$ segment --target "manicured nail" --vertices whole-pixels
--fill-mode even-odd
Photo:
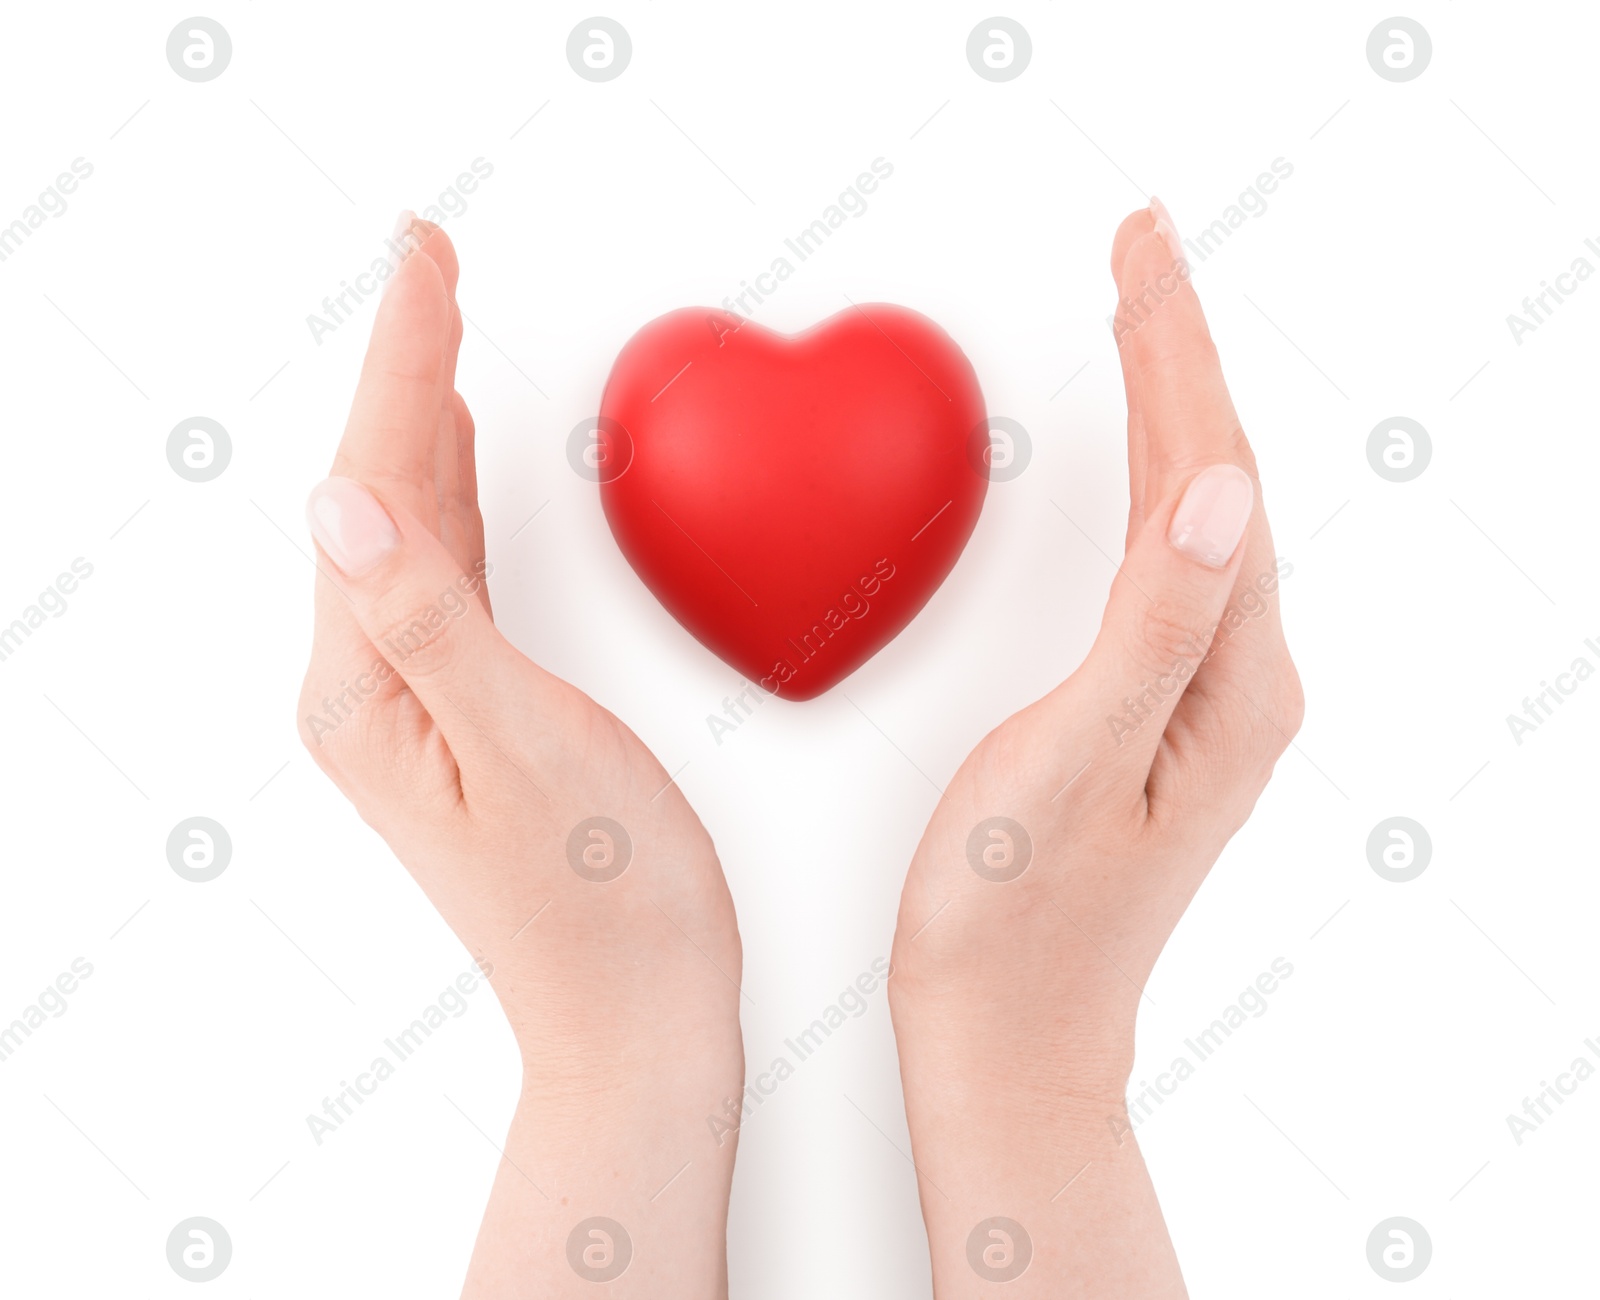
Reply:
[[[397,218],[390,236],[390,241],[401,246],[408,252],[416,245],[413,241],[408,247],[406,239],[418,222],[417,214],[409,208],[401,211]]]
[[[1254,503],[1254,483],[1250,476],[1237,466],[1223,464],[1206,468],[1190,482],[1174,514],[1169,530],[1169,541],[1179,551],[1211,567],[1226,567],[1249,521]]]
[[[388,258],[392,271],[397,271],[402,262],[420,247],[423,238],[418,217],[413,210],[407,209],[401,211],[387,240]],[[394,277],[392,273],[384,282],[385,294]]]
[[[1149,210],[1155,222],[1155,229],[1162,237],[1175,261],[1182,263],[1186,260],[1182,245],[1169,212],[1158,196],[1151,195]]]
[[[400,536],[391,519],[373,495],[360,483],[345,477],[329,477],[310,492],[306,510],[309,528],[316,541],[340,570],[349,577],[359,577],[371,571],[398,546]]]

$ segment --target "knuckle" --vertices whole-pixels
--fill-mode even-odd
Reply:
[[[1136,352],[1138,372],[1142,380],[1188,387],[1220,368],[1220,358],[1207,324],[1202,320],[1194,332],[1183,328],[1142,330]],[[1160,314],[1173,294],[1160,295],[1146,288],[1144,295],[1133,298],[1133,305],[1144,310],[1148,320],[1165,319]]]
[[[408,679],[435,677],[446,673],[459,663],[463,645],[460,623],[468,608],[464,599],[450,601],[421,603],[412,601],[402,606],[407,612],[398,617],[385,618],[381,622],[382,630],[375,639],[379,649],[402,676]]]
[[[309,672],[303,684],[297,706],[297,731],[304,748],[323,771],[330,771],[335,764],[335,753],[339,747],[336,739],[340,730],[342,721],[336,709],[328,707],[332,703],[321,696],[312,676]]]
[[[387,835],[387,819],[425,813],[453,806],[451,774],[455,762],[439,730],[431,725],[425,710],[408,690],[401,689],[365,706],[347,711],[330,723],[325,712],[314,727],[302,720],[301,737],[318,766],[352,802],[365,820]]]
[[[1225,426],[1219,421],[1211,429],[1202,446],[1195,450],[1174,455],[1168,462],[1170,472],[1178,479],[1185,482],[1203,470],[1221,464],[1232,464],[1242,469],[1253,479],[1259,480],[1258,463],[1248,437],[1241,424],[1234,422]]]
[[[298,707],[297,728],[303,745],[325,773],[359,766],[365,744],[363,737],[379,701],[387,696],[386,687],[394,673],[380,657],[364,668],[356,668],[338,675],[318,672],[316,665],[308,672],[301,689]]]
[[[974,749],[969,761],[973,781],[980,798],[1004,797],[1020,780],[1034,772],[1047,737],[1040,725],[1028,725],[1035,712],[1031,709],[991,730]]]
[[[1187,603],[1167,597],[1156,597],[1142,607],[1135,620],[1130,649],[1139,667],[1148,672],[1168,672],[1180,661],[1192,667],[1204,657],[1209,639]]]
[[[1249,756],[1251,765],[1262,769],[1262,784],[1277,762],[1289,748],[1303,721],[1305,706],[1304,693],[1292,664],[1287,664],[1285,670],[1274,675],[1264,695],[1256,695],[1251,703],[1250,717],[1240,719],[1241,725],[1234,744],[1238,753]]]
[[[452,395],[452,405],[457,427],[458,437],[469,439],[473,438],[475,434],[475,422],[465,399],[459,391],[454,391]]]
[[[1258,468],[1253,449],[1241,424],[1234,423],[1228,433],[1221,438],[1221,444],[1225,450],[1224,459],[1242,468],[1254,479],[1258,479]]]
[[[1305,714],[1305,695],[1299,676],[1292,662],[1286,664],[1274,690],[1268,712],[1281,740],[1280,753],[1298,733],[1303,723]]]
[[[407,691],[397,695],[393,707],[377,711],[360,723],[356,742],[366,759],[372,785],[387,791],[405,793],[407,802],[418,808],[427,805],[435,794],[443,793],[442,775],[454,766],[454,761],[439,729],[429,724],[424,709]]]

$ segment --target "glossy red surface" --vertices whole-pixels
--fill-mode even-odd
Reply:
[[[850,308],[796,336],[783,336],[733,314],[688,307],[649,322],[624,346],[610,374],[601,406],[601,494],[606,517],[624,555],[653,594],[705,646],[762,687],[792,701],[813,698],[840,682],[896,636],[920,610],[956,562],[979,516],[987,487],[989,436],[977,376],[959,347],[933,322],[903,307],[869,304]]]

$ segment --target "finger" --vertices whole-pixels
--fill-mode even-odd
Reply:
[[[464,400],[459,393],[452,393],[445,411],[441,413],[436,478],[439,518],[438,535],[463,572],[482,578],[486,577],[483,522],[478,509],[473,448],[474,426]],[[487,583],[479,587],[479,597],[488,609],[489,601]]]
[[[1217,352],[1180,251],[1180,241],[1166,208],[1154,197],[1150,209],[1125,219],[1114,243],[1113,262],[1120,258],[1120,350],[1130,404],[1145,435],[1144,499],[1148,507],[1169,495],[1200,466],[1219,459],[1232,460],[1257,477],[1256,461],[1227,389]],[[1266,513],[1257,509],[1247,533],[1245,568],[1258,579],[1275,565]],[[1282,642],[1276,600],[1258,629],[1251,629],[1254,639]]]
[[[1236,465],[1221,462],[1201,470],[1176,496],[1157,507],[1137,534],[1114,581],[1100,631],[1083,667],[1046,700],[1060,713],[1061,732],[1080,739],[1085,719],[1099,733],[1106,769],[1133,781],[1141,795],[1166,726],[1207,652],[1237,579],[1243,548],[1239,545],[1255,508],[1255,480]]]
[[[1277,618],[1279,572],[1271,555],[1258,555],[1253,525],[1241,550],[1241,567],[1235,587],[1205,656],[1169,721],[1146,783],[1148,811],[1152,817],[1184,818],[1198,808],[1233,812],[1235,824],[1241,824],[1278,760],[1298,730],[1305,710],[1304,694]]]
[[[1148,450],[1144,494],[1146,509],[1167,498],[1200,467],[1226,458],[1254,473],[1255,467],[1222,373],[1221,365],[1176,235],[1169,222],[1157,216],[1150,233],[1138,237],[1128,246],[1119,283],[1119,313],[1115,327],[1126,370],[1135,386]]]
[[[394,243],[401,256],[409,257],[412,252],[419,251],[433,261],[438,268],[453,311],[453,322],[446,355],[442,384],[448,406],[448,396],[454,388],[457,363],[462,337],[462,317],[457,304],[457,290],[459,279],[459,258],[448,235],[437,224],[418,218],[411,210],[403,211],[397,222]]]
[[[1111,254],[1111,271],[1113,280],[1120,288],[1123,268],[1127,255],[1133,244],[1155,228],[1156,215],[1154,206],[1137,210],[1123,219],[1114,235]],[[1152,205],[1160,201],[1152,199]]]
[[[1124,547],[1131,547],[1145,519],[1145,494],[1148,452],[1137,381],[1132,366],[1132,352],[1119,346],[1118,353],[1123,377],[1128,415],[1127,432],[1131,507]],[[1122,221],[1113,239],[1111,262],[1112,278],[1120,287],[1122,272],[1129,250],[1137,240],[1154,231],[1156,219],[1152,209],[1137,210]],[[1113,318],[1114,337],[1120,337],[1120,318],[1128,310],[1119,299]]]
[[[486,549],[484,525],[479,502],[475,457],[475,423],[465,400],[459,393],[452,393],[452,402],[458,463],[456,479],[458,486],[455,506],[464,538],[466,561],[463,567],[470,573],[484,573],[486,569]],[[488,585],[486,581],[481,587],[480,596],[486,609],[492,609]]]
[[[460,490],[460,465],[457,438],[455,395],[453,385],[454,358],[461,337],[461,320],[459,310],[452,307],[453,320],[445,360],[446,384],[443,389],[436,417],[437,422],[432,479],[440,527],[439,534],[465,568],[465,561],[451,537],[446,536],[449,521],[456,513],[456,505]]]
[[[1149,210],[1126,218],[1113,245],[1114,263],[1120,255],[1119,284],[1126,285],[1125,304],[1140,285],[1153,288],[1160,303],[1141,326],[1131,312],[1124,320],[1136,327],[1119,348],[1131,406],[1145,435],[1145,501],[1150,506],[1171,493],[1201,465],[1220,458],[1234,461],[1260,480],[1255,456],[1237,416],[1201,306],[1190,282],[1178,235],[1165,206],[1154,196]],[[1245,540],[1244,572],[1236,596],[1247,596],[1246,587],[1275,571],[1276,563],[1265,509],[1255,510]],[[1265,655],[1277,657],[1285,653],[1276,599],[1261,619],[1251,621],[1245,640],[1262,643]],[[1176,280],[1163,278],[1169,268]]]
[[[1305,700],[1284,635],[1280,614],[1280,583],[1284,574],[1275,555],[1266,512],[1258,490],[1258,502],[1240,549],[1239,573],[1206,655],[1167,725],[1164,745],[1156,757],[1147,786],[1150,815],[1159,817],[1163,806],[1177,818],[1196,807],[1235,810],[1240,823],[1301,723]]]
[[[387,715],[406,692],[402,678],[385,671],[385,662],[355,618],[351,596],[337,584],[332,566],[323,561],[318,564],[314,645],[303,691],[307,727],[318,738],[353,708],[350,683],[357,682],[360,708]],[[406,309],[415,304],[398,300],[398,307],[379,306],[366,371],[377,375],[380,366],[400,365],[426,376],[432,344],[434,314]],[[335,466],[354,466],[357,456],[365,463],[362,472],[392,479],[396,491],[425,506],[428,487],[416,481],[416,469],[398,469],[400,462],[374,422],[353,412],[350,430]],[[447,296],[453,296],[459,266],[449,240],[437,226],[408,212],[402,214],[390,240],[398,274],[404,260],[427,260],[433,264]],[[401,428],[414,437],[432,395],[426,385],[421,395],[394,399],[393,405],[422,403],[415,422],[406,420]],[[459,314],[446,350],[445,370],[453,375],[454,349],[459,343]],[[397,342],[412,345],[409,357],[395,361]],[[410,444],[400,444],[405,455],[419,457]],[[369,388],[364,410],[376,407]],[[446,399],[453,409],[455,394],[450,391]],[[421,724],[431,725],[419,708]],[[457,455],[452,441],[449,455]]]
[[[440,383],[441,401],[434,452],[433,480],[437,525],[436,532],[463,569],[474,573],[461,517],[458,498],[460,465],[457,437],[455,378],[464,329],[463,317],[455,298],[459,279],[459,261],[451,240],[439,226],[422,220],[408,212],[402,214],[401,222],[407,225],[410,241],[420,241],[419,251],[437,264],[451,305],[451,320]]]
[[[480,505],[475,460],[475,422],[464,398],[457,392],[452,394],[452,405],[455,418],[458,465],[457,478],[461,502],[476,516]],[[481,516],[478,516],[479,543],[476,551],[480,556],[483,550]]]
[[[440,413],[448,391],[443,383],[454,314],[442,268],[432,257],[410,255],[403,260],[388,281],[380,303],[347,426],[333,465],[333,473],[381,486],[403,506],[430,523],[438,516],[433,484]]]
[[[468,757],[512,743],[506,729],[515,724],[499,715],[496,703],[556,682],[517,652],[498,631],[481,602],[473,598],[482,579],[463,572],[445,547],[418,518],[391,499],[382,501],[363,484],[336,475],[312,490],[307,509],[308,524],[363,632],[430,715],[465,772]]]
[[[454,302],[459,276],[459,261],[449,236],[436,224],[418,217],[410,209],[402,212],[397,225],[397,243],[402,253],[408,256],[411,250],[423,251],[438,266],[448,295]]]
[[[1185,282],[1179,295],[1160,292],[1178,286],[1159,277],[1180,244],[1172,219],[1159,198],[1124,220],[1113,242],[1112,269],[1119,286],[1117,333],[1130,415],[1130,551],[1139,529],[1140,483],[1148,501],[1172,486],[1205,441],[1256,474],[1254,456],[1238,424],[1197,300]],[[1170,719],[1149,780],[1153,809],[1156,785],[1197,792],[1202,800],[1219,801],[1236,793],[1242,769],[1265,770],[1260,756],[1275,757],[1298,725],[1304,702],[1283,635],[1277,591],[1280,573],[1258,483],[1256,505],[1240,547],[1234,588],[1205,658]],[[1166,418],[1174,404],[1164,401],[1157,416],[1165,421],[1161,446],[1152,452],[1145,422],[1143,366],[1164,351],[1187,359],[1200,381],[1195,391],[1211,409],[1188,430]],[[1153,231],[1157,236],[1139,249],[1146,268],[1129,270],[1130,253]],[[1139,454],[1157,458],[1158,473],[1140,475]],[[1134,301],[1134,289],[1146,290],[1144,303]],[[1159,318],[1153,309],[1171,306],[1174,311]],[[1156,389],[1158,400],[1171,396],[1169,387]],[[1153,278],[1149,269],[1152,252],[1157,269]],[[1186,273],[1174,257],[1172,271]]]
[[[437,439],[435,444],[433,482],[438,524],[437,533],[464,570],[477,574],[468,542],[469,530],[463,524],[460,502],[460,466],[457,410],[461,400],[454,387],[465,322],[456,300],[460,262],[450,239],[441,228],[406,211],[400,218],[414,240],[420,240],[420,251],[437,264],[451,303],[451,323],[440,384],[441,398]]]
[[[476,508],[463,501],[461,439],[465,406],[454,386],[465,321],[455,298],[459,277],[459,262],[450,240],[440,228],[429,223],[418,223],[426,227],[421,251],[438,264],[450,299],[452,317],[442,376],[442,396],[434,454],[433,481],[438,524],[437,534],[465,573],[482,576],[481,520],[474,526],[472,516]],[[487,609],[487,588],[482,587],[479,594]],[[475,483],[471,494],[475,502]]]
[[[434,482],[438,516],[438,536],[463,570],[470,570],[471,564],[460,500],[460,465],[456,417],[453,400],[447,402],[438,417],[438,434],[436,444]]]

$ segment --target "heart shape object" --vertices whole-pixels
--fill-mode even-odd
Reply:
[[[612,367],[593,432],[603,508],[619,547],[647,587],[692,635],[766,692],[794,700],[812,699],[841,681],[896,636],[922,608],[959,558],[980,513],[989,478],[990,436],[976,373],[960,349],[935,323],[903,307],[874,304],[852,307],[796,336],[783,336],[727,311],[684,308],[649,322],[628,341]]]

